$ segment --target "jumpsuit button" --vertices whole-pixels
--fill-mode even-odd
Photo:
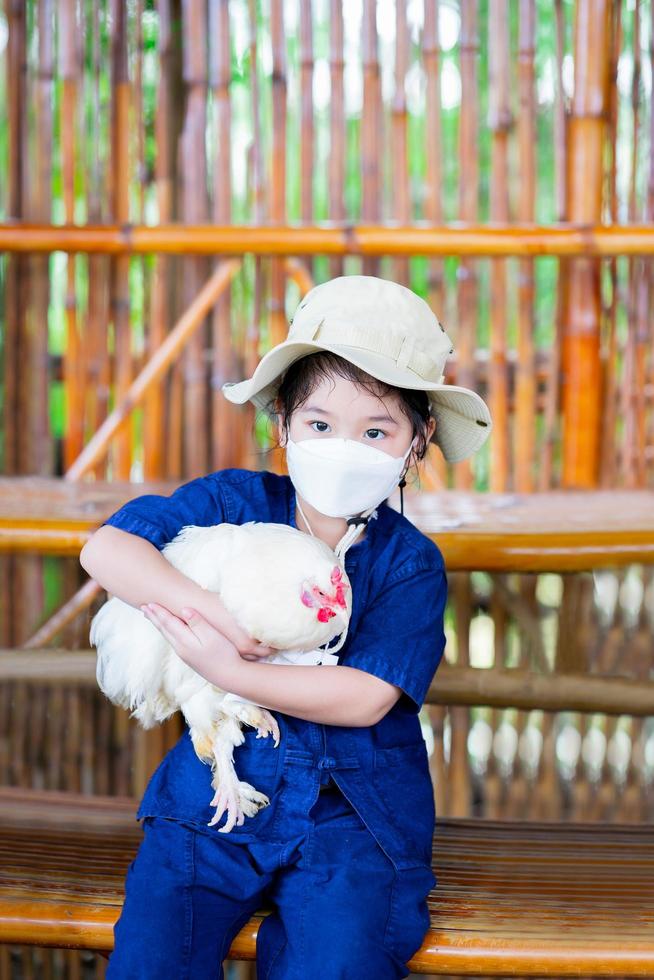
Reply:
[[[322,757],[317,764],[318,769],[322,771],[320,782],[320,792],[335,787],[331,777],[327,771],[334,768],[336,763],[335,759],[332,757]]]

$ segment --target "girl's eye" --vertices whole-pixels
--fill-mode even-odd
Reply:
[[[367,433],[376,433],[380,434],[383,438],[386,434],[382,431],[384,430],[372,428],[367,430]],[[373,441],[379,441],[376,437],[373,437]]]
[[[323,426],[327,429],[321,428],[313,431],[323,432],[327,430],[329,427],[327,423],[321,420],[316,420],[309,423],[312,427],[316,425]]]

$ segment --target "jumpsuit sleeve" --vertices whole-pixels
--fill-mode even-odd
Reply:
[[[224,507],[219,481],[206,477],[199,477],[180,486],[170,496],[145,494],[128,501],[99,525],[108,524],[149,540],[158,550],[162,550],[165,544],[173,539],[182,528],[187,525],[210,526],[221,523],[225,520]]]
[[[444,613],[447,597],[447,576],[442,564],[427,566],[423,562],[409,572],[405,569],[401,578],[390,576],[381,592],[365,610],[342,664],[363,670],[400,687],[403,693],[398,700],[398,707],[416,715],[422,706],[432,680],[442,658],[445,646]]]

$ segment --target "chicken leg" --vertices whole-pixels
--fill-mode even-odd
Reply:
[[[243,825],[245,816],[252,817],[263,807],[269,804],[269,798],[246,782],[239,780],[234,767],[232,750],[244,740],[241,728],[236,718],[226,718],[219,725],[213,741],[213,772],[212,787],[215,793],[210,805],[216,807],[216,812],[207,826],[213,826],[220,820],[224,812],[227,811],[227,821],[223,827],[219,828],[219,832],[228,834],[235,825]],[[274,724],[275,729],[277,724],[267,711],[251,705],[247,706],[264,713]],[[257,737],[268,734],[267,730],[260,728]],[[261,725],[268,723],[262,716]]]

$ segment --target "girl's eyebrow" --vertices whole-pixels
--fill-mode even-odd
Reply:
[[[398,423],[391,416],[387,415],[372,416],[368,417],[367,421],[381,422],[385,422],[397,425]],[[310,405],[302,408],[302,412],[311,412],[329,416],[333,414],[317,406]]]

